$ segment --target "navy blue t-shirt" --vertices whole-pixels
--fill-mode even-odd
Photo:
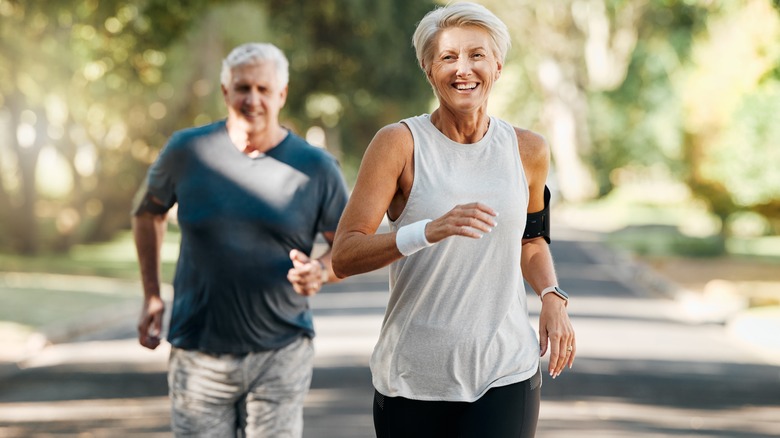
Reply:
[[[296,248],[310,255],[317,233],[335,231],[348,197],[346,185],[335,158],[325,151],[312,146],[291,132],[278,146],[254,159],[238,150],[230,140],[224,120],[208,125],[175,132],[148,172],[148,192],[170,207],[178,202],[178,220],[181,230],[181,244],[174,282],[174,298],[168,340],[175,347],[209,352],[238,354],[281,348],[301,336],[314,336],[312,317],[307,298],[296,293],[286,277],[292,265],[288,252]]]

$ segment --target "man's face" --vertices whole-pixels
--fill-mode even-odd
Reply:
[[[260,62],[234,67],[231,71],[231,80],[227,86],[223,85],[222,90],[228,110],[228,119],[231,124],[244,127],[248,132],[278,127],[278,114],[286,102],[287,86],[283,86],[278,83],[275,67],[272,61],[262,61]]]

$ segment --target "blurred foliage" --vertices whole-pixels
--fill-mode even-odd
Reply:
[[[324,128],[327,134],[329,147],[344,160],[356,165],[371,138],[381,126],[426,110],[432,94],[424,76],[418,67],[410,39],[417,23],[433,6],[432,2],[415,0],[390,0],[376,1],[354,0],[322,0],[315,2],[304,0],[268,0],[268,13],[273,19],[272,25],[279,46],[291,56],[291,81],[287,109],[294,122],[302,128],[313,124]]]
[[[180,38],[197,13],[212,1],[95,1],[26,2],[2,0],[0,6],[2,49],[0,53],[0,123],[4,127],[0,147],[0,224],[3,230],[0,244],[23,253],[36,253],[42,248],[64,250],[79,241],[105,240],[128,223],[129,203],[146,165],[142,158],[151,155],[149,144],[159,143],[163,132],[170,132],[177,122],[168,113],[178,114],[177,108],[168,108],[160,101],[174,94],[174,87],[163,80],[169,47]]]
[[[767,2],[755,0],[731,9],[712,21],[709,34],[698,42],[694,57],[697,64],[690,72],[684,97],[685,105],[689,107],[686,128],[690,141],[687,145],[691,159],[690,186],[699,192],[708,193],[712,210],[724,220],[735,212],[749,209],[760,211],[772,220],[776,231],[780,231],[780,177],[772,164],[780,162],[780,129],[777,122],[777,112],[780,107],[780,78],[778,74],[780,67],[780,18]]]
[[[701,0],[553,0],[548,2],[489,0],[484,2],[511,26],[514,46],[507,70],[520,73],[505,82],[496,107],[514,123],[541,131],[551,144],[557,184],[565,201],[583,201],[587,191],[577,191],[588,174],[596,184],[597,196],[605,196],[620,185],[659,175],[686,183],[695,197],[703,200],[725,225],[719,229],[725,234],[730,233],[728,217],[748,210],[767,216],[771,232],[780,233],[780,191],[774,166],[780,153],[780,139],[776,122],[778,81],[780,77],[780,16],[777,3],[766,0],[728,0],[716,2]],[[590,171],[584,174],[577,164],[578,160]]]
[[[682,141],[683,111],[673,83],[676,72],[689,56],[694,36],[703,31],[706,21],[708,10],[698,6],[694,2],[664,1],[658,4],[665,7],[646,7],[638,28],[637,45],[633,53],[625,81],[613,90],[591,93],[589,100],[591,109],[589,126],[593,135],[594,150],[590,158],[596,171],[600,193],[605,194],[611,191],[617,182],[614,171],[618,169],[650,167],[660,162],[669,167],[674,174],[681,174],[685,169]]]
[[[174,130],[223,118],[225,113],[219,85],[220,62],[233,46],[249,41],[270,41],[281,47],[291,59],[290,97],[284,113],[285,123],[302,136],[313,125],[323,127],[336,156],[358,157],[379,126],[399,119],[404,114],[423,111],[428,101],[426,80],[415,64],[409,41],[416,20],[432,6],[425,1],[328,1],[314,2],[269,0],[265,2],[156,0],[66,0],[58,2],[0,0],[0,219],[0,247],[26,254],[68,250],[74,243],[104,241],[128,226],[131,200],[151,161]]]
[[[610,190],[616,182],[615,169],[653,166],[662,162],[676,179],[686,182],[695,196],[705,201],[709,209],[723,221],[722,234],[730,234],[727,219],[732,215],[745,211],[761,211],[773,224],[775,234],[780,230],[780,181],[771,164],[780,161],[780,135],[775,120],[779,104],[777,97],[780,62],[780,17],[776,6],[765,0],[750,1],[688,2],[664,1],[666,8],[648,8],[640,30],[640,36],[626,81],[618,89],[592,97],[593,106],[603,117],[593,115],[591,124],[598,147],[594,159],[606,171],[598,173],[603,193]]]
[[[311,128],[320,128],[329,149],[340,159],[348,176],[355,170],[370,139],[382,125],[430,110],[433,94],[415,60],[410,39],[417,22],[435,3],[416,0],[265,0],[252,2],[232,0],[64,0],[59,2],[0,0],[0,249],[29,254],[67,250],[75,244],[107,240],[128,226],[130,201],[147,168],[173,131],[225,117],[218,80],[221,61],[233,46],[248,41],[269,41],[284,49],[291,61],[290,91],[282,122],[304,137]],[[780,159],[780,134],[776,118],[780,105],[780,7],[776,0],[480,0],[508,24],[514,43],[491,101],[491,113],[546,135],[553,152],[554,181],[564,200],[575,201],[605,195],[624,184],[658,178],[684,182],[723,223],[723,234],[739,221],[729,219],[749,210],[766,218],[766,234],[780,231],[780,178],[773,168]]]

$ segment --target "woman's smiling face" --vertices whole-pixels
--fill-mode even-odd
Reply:
[[[492,86],[500,75],[502,63],[496,58],[491,38],[486,30],[475,26],[445,28],[439,33],[430,63],[430,67],[426,69],[428,77],[438,97],[440,104],[458,112],[470,112],[486,105]]]

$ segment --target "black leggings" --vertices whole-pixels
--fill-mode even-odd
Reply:
[[[407,438],[418,437],[433,438],[437,437],[458,438],[476,437],[485,438],[534,438],[538,419],[540,400],[541,370],[529,380],[506,386],[492,388],[475,402],[420,401],[397,397],[387,397],[375,391],[373,409],[375,430],[378,438]]]

